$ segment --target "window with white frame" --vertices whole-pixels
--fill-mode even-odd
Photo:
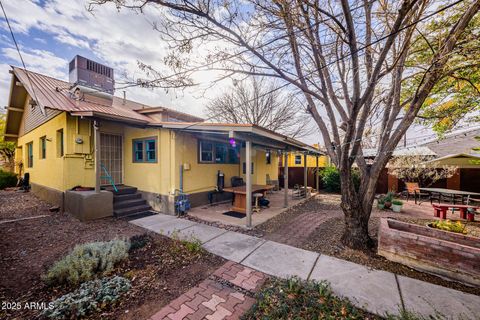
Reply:
[[[240,159],[240,147],[233,147],[227,143],[216,142],[200,140],[199,143],[199,154],[198,158],[200,163],[210,163],[233,164],[238,164]]]
[[[302,155],[295,155],[295,164],[297,165],[301,165],[302,163]]]

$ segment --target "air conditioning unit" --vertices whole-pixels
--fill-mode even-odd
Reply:
[[[80,88],[81,91],[93,94],[98,93],[98,96],[114,95],[114,69],[81,56],[76,55],[69,64],[69,81],[73,88]]]

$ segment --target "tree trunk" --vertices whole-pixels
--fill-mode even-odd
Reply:
[[[341,239],[342,243],[346,246],[353,249],[367,251],[373,249],[374,243],[369,235],[368,224],[370,217],[375,193],[371,186],[377,184],[370,181],[373,177],[369,177],[367,181],[363,180],[359,191],[355,190],[352,178],[351,170],[346,170],[346,172],[340,174],[342,194],[342,200],[341,207],[345,216],[345,229]]]
[[[362,218],[359,211],[342,208],[345,215],[345,229],[344,233],[341,238],[342,243],[346,246],[353,249],[358,250],[366,251],[370,250],[373,246],[373,241],[370,237],[368,231],[368,219]]]

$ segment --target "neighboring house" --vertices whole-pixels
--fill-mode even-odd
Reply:
[[[105,177],[107,171],[116,185],[122,184],[135,187],[155,210],[173,214],[176,197],[180,188],[189,195],[193,206],[208,203],[208,194],[216,188],[218,170],[225,174],[225,186],[230,186],[230,177],[239,176],[245,178],[246,148],[251,146],[252,175],[250,180],[254,184],[265,184],[267,173],[272,180],[278,179],[278,154],[288,149],[293,152],[315,150],[298,141],[254,125],[236,124],[206,123],[201,118],[162,107],[153,107],[113,96],[113,69],[78,56],[70,64],[70,83],[13,66],[5,134],[6,139],[17,142],[16,160],[24,163],[24,172],[29,173],[33,192],[52,203],[63,205],[64,192],[76,186],[93,187],[110,184],[109,179],[103,178],[98,182],[100,174]]]
[[[289,177],[288,184],[291,189],[295,184],[304,185],[305,165],[305,160],[306,158],[307,181],[307,185],[313,188],[317,188],[316,181],[316,175],[315,173],[329,165],[329,160],[328,156],[324,154],[314,155],[310,155],[306,153],[296,152],[298,153],[292,153],[288,155],[288,173]],[[279,163],[279,172],[280,186],[284,187],[284,177],[285,163],[284,165],[285,158],[281,156]],[[318,144],[315,144],[311,147],[321,152]],[[321,182],[319,182],[319,187],[321,187]]]
[[[398,148],[393,153],[394,156],[405,156],[411,154],[419,154],[432,157],[433,158],[430,162],[439,166],[444,165],[453,165],[458,167],[457,173],[450,178],[437,181],[433,186],[438,187],[476,192],[480,192],[480,158],[480,153],[473,149],[479,147],[480,141],[475,138],[480,136],[480,128],[477,127],[450,133],[441,138],[436,138],[422,143],[418,145]],[[401,191],[405,189],[404,183],[395,177],[388,174],[388,170],[386,168],[380,176],[377,188],[377,193],[384,193],[390,190],[394,190]],[[365,158],[374,158],[375,150],[364,150]]]

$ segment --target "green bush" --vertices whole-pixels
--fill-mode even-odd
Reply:
[[[127,258],[130,245],[129,241],[120,240],[116,239],[108,242],[95,242],[78,245],[74,248],[72,252],[54,264],[48,271],[44,278],[48,285],[67,284],[75,285],[85,281],[91,280],[96,274],[105,274],[113,270],[115,264]]]
[[[97,280],[89,281],[82,284],[80,288],[57,299],[50,304],[51,308],[47,309],[43,312],[43,316],[54,319],[69,319],[83,317],[95,311],[98,311],[107,305],[114,303],[122,294],[130,289],[131,285],[129,280],[118,276]]]
[[[256,296],[256,302],[252,308],[245,314],[243,319],[279,319],[277,320],[288,319],[366,319],[366,314],[361,310],[356,308],[346,299],[341,299],[333,295],[332,291],[326,282],[306,281],[294,277],[286,280],[279,279],[271,280],[267,284]]]
[[[151,242],[151,237],[147,234],[142,234],[140,235],[135,235],[130,238],[130,246],[129,250],[132,251],[145,247],[150,240]]]
[[[327,167],[320,173],[322,182],[325,189],[330,192],[337,192],[335,193],[341,192],[341,188],[340,175],[338,169],[335,167],[331,166]],[[358,190],[360,183],[360,175],[357,169],[353,169],[352,173],[352,177],[355,189]]]
[[[0,171],[0,189],[4,189],[10,187],[15,187],[17,184],[18,179],[16,174],[14,173],[9,172],[1,170]]]

